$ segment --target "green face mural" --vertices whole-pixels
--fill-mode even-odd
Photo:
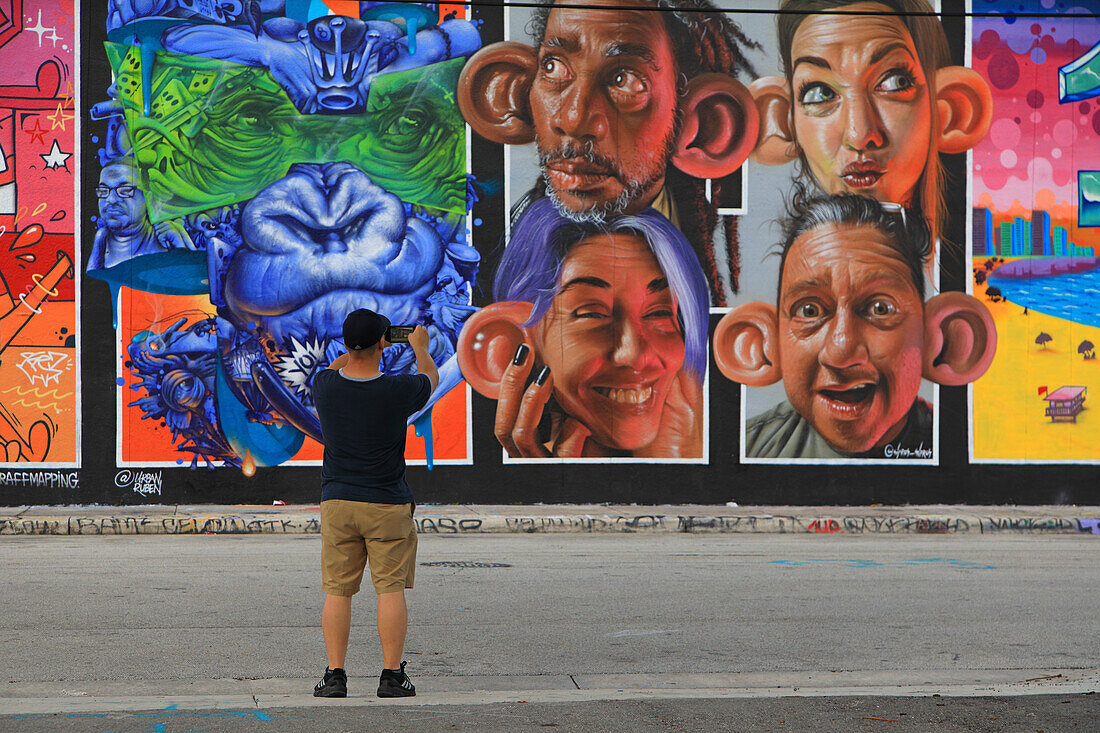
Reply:
[[[465,146],[463,122],[453,101],[462,59],[413,70],[382,75],[375,79],[368,100],[368,114],[353,117],[301,115],[269,72],[263,69],[180,54],[158,53],[153,77],[151,115],[142,114],[140,49],[116,44],[105,44],[116,78],[116,86],[143,183],[150,220],[158,222],[247,199],[283,176],[293,163],[344,160],[370,172],[375,182],[407,202],[459,214],[465,212]]]

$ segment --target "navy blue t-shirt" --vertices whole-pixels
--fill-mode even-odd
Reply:
[[[345,377],[336,370],[323,369],[314,377],[312,390],[324,440],[324,452],[322,474],[322,500],[341,499],[391,504],[412,503],[413,497],[405,479],[406,464],[404,458],[408,417],[418,411],[426,404],[431,392],[431,380],[424,374],[390,376],[384,375],[364,380]]]

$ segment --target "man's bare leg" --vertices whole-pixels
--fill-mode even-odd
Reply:
[[[351,619],[351,596],[342,596],[326,594],[322,612],[322,628],[325,641],[329,669],[344,668],[345,660],[349,639]]]
[[[377,626],[383,654],[383,666],[387,669],[399,669],[404,647],[407,629],[407,609],[403,590],[378,595],[377,612]]]

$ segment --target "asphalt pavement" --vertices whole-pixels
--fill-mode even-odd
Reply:
[[[100,536],[11,536],[0,540],[4,592],[0,599],[0,655],[8,672],[0,696],[0,730],[170,733],[231,730],[624,730],[972,730],[1021,731],[1100,730],[1100,622],[1092,589],[1100,586],[1100,545],[1092,533],[1016,532],[953,534],[810,532],[770,534],[622,531],[422,534],[406,656],[419,696],[388,702],[373,697],[379,655],[370,597],[356,597],[349,659],[350,699],[317,701],[308,694],[324,663],[319,623],[319,537],[308,534]]]

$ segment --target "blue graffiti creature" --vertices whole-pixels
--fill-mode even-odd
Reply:
[[[184,329],[188,319],[183,317],[161,332],[145,331],[136,335],[127,347],[129,361],[127,365],[138,380],[131,388],[136,391],[145,390],[146,395],[129,404],[142,410],[144,419],[160,420],[171,431],[172,440],[179,451],[192,453],[192,467],[196,466],[200,457],[211,468],[217,460],[226,465],[240,465],[240,461],[219,427],[216,404],[214,399],[217,349],[217,318],[205,318]]]
[[[356,114],[365,110],[371,83],[375,75],[417,68],[441,61],[467,56],[480,48],[480,36],[475,26],[467,20],[453,19],[416,32],[412,53],[403,28],[387,20],[362,20],[345,16],[323,16],[306,23],[290,18],[274,18],[263,23],[258,36],[250,29],[210,24],[173,26],[164,31],[161,41],[164,50],[267,68],[299,111],[305,114]]]
[[[225,301],[242,324],[255,323],[280,346],[287,346],[291,337],[303,341],[312,338],[328,341],[340,338],[342,320],[349,311],[365,307],[387,315],[393,323],[415,323],[435,286],[435,276],[443,264],[444,246],[438,233],[422,219],[407,217],[401,200],[379,187],[355,165],[339,163],[293,165],[286,176],[262,191],[242,211],[241,228],[244,244],[230,262],[225,283]]]
[[[247,405],[254,420],[266,414],[319,440],[320,432],[310,391],[313,376],[344,351],[341,327],[347,312],[366,307],[386,315],[392,323],[425,325],[432,336],[432,358],[448,372],[461,326],[474,310],[469,301],[480,258],[476,250],[457,241],[465,230],[421,213],[410,215],[411,207],[375,184],[363,171],[346,162],[322,164],[295,164],[284,178],[269,186],[243,207],[240,214],[241,246],[222,255],[228,260],[223,281],[220,294],[210,296],[227,304],[220,310],[229,327],[222,330],[221,352],[229,384],[239,403]],[[413,354],[404,344],[387,349],[382,368],[390,374],[412,371]],[[458,381],[453,380],[439,386],[436,399]],[[215,240],[230,244],[224,236],[207,239],[207,252]]]

